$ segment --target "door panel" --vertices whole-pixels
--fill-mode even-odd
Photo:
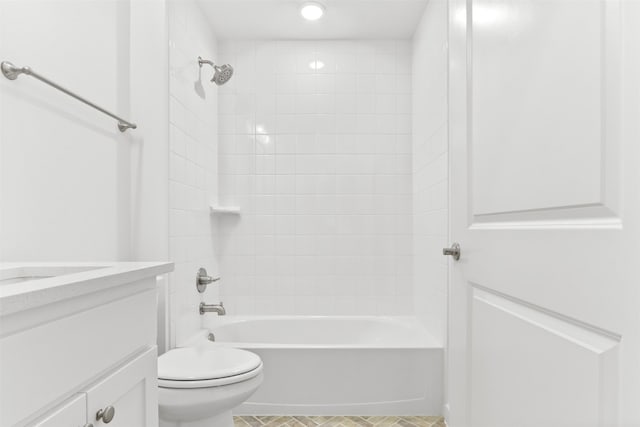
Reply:
[[[87,398],[88,418],[96,427],[106,425],[110,427],[129,427],[133,426],[148,427],[156,427],[158,423],[157,388],[157,352],[155,346],[120,368],[87,391]],[[115,410],[115,414],[112,420],[107,424],[95,417],[99,410],[104,409],[111,405]]]
[[[523,302],[500,295],[470,283],[472,300],[471,315],[472,332],[471,351],[471,393],[473,397],[471,411],[474,417],[474,425],[487,426],[522,426],[522,414],[541,414],[553,421],[553,425],[583,427],[603,425],[610,419],[612,406],[616,404],[617,364],[619,338],[603,331],[597,331]]]
[[[451,240],[461,243],[462,257],[451,265],[448,351],[449,425],[453,427],[604,426],[640,426],[640,285],[640,274],[636,264],[640,258],[640,120],[640,2],[633,0],[450,0],[450,62],[449,75],[451,187]]]
[[[472,7],[473,31],[472,46],[472,84],[469,92],[471,111],[472,134],[469,141],[472,163],[473,213],[477,215],[524,211],[600,203],[601,190],[602,88],[602,10],[598,1],[581,1],[578,8],[575,1],[559,1],[551,6],[549,1],[526,2],[475,0]],[[495,162],[497,156],[506,161]],[[570,56],[572,61],[562,61]]]
[[[619,133],[620,67],[619,2],[590,0],[580,1],[497,1],[477,0],[472,3],[471,15],[473,36],[470,46],[470,84],[467,103],[471,106],[469,148],[473,221],[484,222],[503,219],[499,216],[509,214],[508,221],[577,218],[614,215],[616,211]]]
[[[27,426],[31,427],[85,427],[87,419],[86,406],[86,397],[84,393],[76,395],[71,399],[52,411],[37,421]]]

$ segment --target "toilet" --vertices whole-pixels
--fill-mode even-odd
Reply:
[[[238,406],[252,395],[262,383],[263,375],[263,365],[259,356],[246,350],[221,347],[216,348],[186,347],[173,349],[158,357],[159,415],[161,427],[233,427],[232,409]]]

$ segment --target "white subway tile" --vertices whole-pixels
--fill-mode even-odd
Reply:
[[[412,247],[412,185],[411,96],[411,76],[402,74],[411,54],[408,42],[355,41],[223,42],[220,47],[238,71],[230,84],[220,87],[219,144],[217,155],[220,202],[241,205],[242,217],[215,220],[220,232],[220,268],[226,277],[224,298],[240,314],[372,314],[382,311],[380,302],[389,300],[394,312],[406,314],[412,309],[410,277]],[[202,191],[206,167],[212,155],[204,148],[205,130],[199,130],[194,152],[185,141],[184,154],[195,166],[185,179],[190,185],[185,201],[176,197],[175,203],[206,211],[208,192]],[[416,172],[433,184],[417,193],[425,206],[442,206],[442,190],[424,164]],[[425,142],[423,150],[435,167],[438,157],[433,148],[443,146],[441,135]],[[175,158],[170,163],[172,177],[180,177],[180,165]],[[172,230],[179,232],[180,215],[172,215]],[[323,70],[312,70],[308,65],[313,61],[325,62]],[[196,248],[202,247],[206,239],[193,235]],[[200,225],[203,215],[191,217]],[[199,124],[206,122],[198,109]],[[189,229],[195,234],[200,226]],[[174,152],[181,150],[178,141]],[[374,278],[377,272],[384,280]]]

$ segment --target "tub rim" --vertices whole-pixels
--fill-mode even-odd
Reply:
[[[311,350],[336,349],[365,349],[388,350],[407,349],[443,349],[444,345],[438,342],[420,322],[415,316],[343,316],[307,315],[228,315],[206,321],[208,327],[200,330],[180,347],[189,346],[235,347],[249,350],[254,349],[307,349]],[[215,331],[216,327],[231,324],[244,323],[263,319],[278,320],[312,319],[317,320],[327,319],[336,320],[362,320],[395,324],[415,331],[419,339],[413,342],[391,343],[381,343],[327,344],[258,343],[233,341],[220,341],[212,342],[207,339],[208,334]]]

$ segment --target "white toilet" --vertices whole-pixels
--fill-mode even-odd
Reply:
[[[248,351],[232,348],[207,348],[188,347],[173,349],[160,356],[158,360],[159,409],[160,427],[233,427],[233,420],[231,410],[242,403],[254,393],[262,382],[263,365],[259,356]]]

